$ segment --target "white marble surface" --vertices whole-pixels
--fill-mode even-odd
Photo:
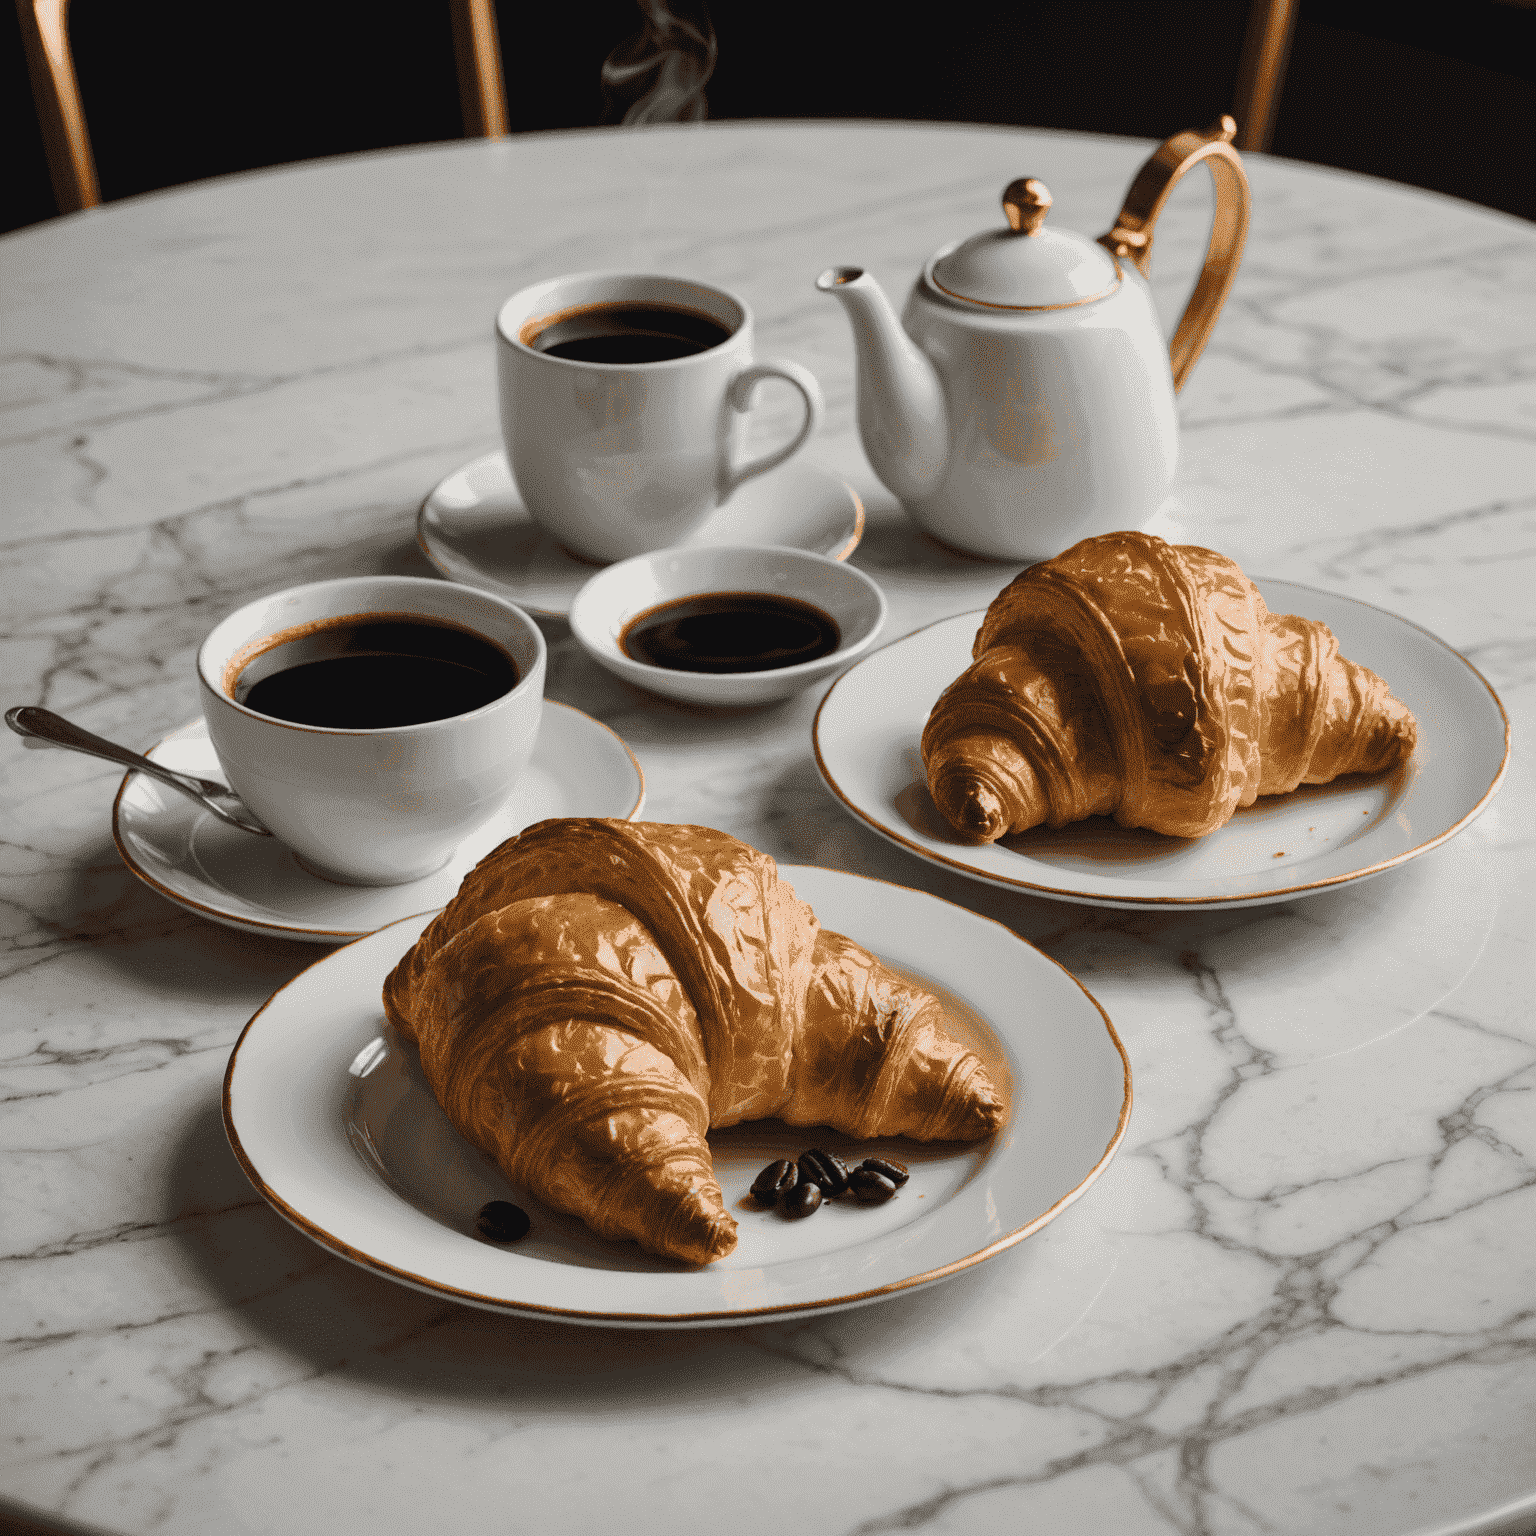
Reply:
[[[217,1094],[228,1049],[248,1015],[314,952],[217,929],[166,904],[120,867],[107,828],[116,775],[103,764],[0,742],[4,802],[3,1073],[3,1496],[32,1511],[120,1533],[640,1532],[979,1533],[1385,1536],[1536,1527],[1536,1024],[1530,1001],[1534,797],[1528,742],[1536,683],[1536,230],[1429,194],[1253,157],[1256,225],[1234,299],[1183,399],[1182,517],[1189,533],[1261,573],[1339,589],[1400,612],[1459,647],[1497,687],[1515,723],[1515,758],[1501,799],[1465,836],[1392,875],[1290,905],[1190,916],[1094,911],[981,890],[911,860],[853,824],[819,785],[808,745],[814,699],[712,720],[630,694],[552,625],[550,695],[596,713],[631,742],[647,772],[650,816],[719,825],[783,858],[884,875],[998,915],[1076,972],[1111,1012],[1132,1054],[1138,1098],[1125,1149],[1087,1198],[1019,1248],[930,1292],[803,1324],[676,1336],[529,1325],[444,1304],[349,1268],[288,1228],[253,1195],[223,1140]],[[890,636],[987,601],[1008,572],[943,555],[916,536],[869,473],[852,430],[851,350],[842,315],[811,284],[829,262],[862,262],[899,292],[933,246],[995,219],[997,190],[1021,173],[1047,179],[1064,225],[1104,229],[1145,145],[1004,130],[836,124],[597,132],[375,155],[204,185],[65,219],[0,240],[0,502],[4,551],[3,703],[44,702],[108,736],[144,746],[194,714],[193,650],[213,621],[252,595],[302,578],[419,568],[413,509],[438,476],[495,443],[490,322],[497,300],[539,275],[612,263],[686,271],[741,290],[757,310],[764,349],[811,365],[827,387],[829,424],[810,452],[867,492],[872,525],[856,560],[890,595]],[[1202,243],[1200,195],[1185,195],[1159,231],[1158,287],[1171,317]]]

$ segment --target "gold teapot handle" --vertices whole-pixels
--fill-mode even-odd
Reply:
[[[1196,165],[1204,161],[1212,175],[1216,193],[1216,206],[1205,261],[1198,280],[1171,339],[1169,349],[1174,388],[1179,390],[1198,360],[1232,286],[1244,246],[1250,218],[1250,189],[1240,158],[1232,143],[1237,128],[1233,117],[1223,116],[1210,131],[1188,130],[1166,140],[1137,173],[1113,227],[1098,241],[1117,257],[1131,260],[1144,277],[1148,276],[1155,222],[1179,180]]]

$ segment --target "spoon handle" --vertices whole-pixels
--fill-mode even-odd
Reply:
[[[44,708],[35,706],[20,706],[7,710],[5,717],[6,723],[16,734],[51,745],[93,756],[148,775],[175,788],[198,795],[215,786],[190,776],[177,772],[146,757],[91,733]]]
[[[49,710],[36,706],[18,706],[6,711],[5,720],[10,729],[24,738],[103,759],[153,778],[197,800],[222,821],[256,835],[271,836],[234,793],[220,783],[181,773],[82,729]]]

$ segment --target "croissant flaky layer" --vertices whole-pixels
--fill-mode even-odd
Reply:
[[[1123,531],[1090,539],[1022,573],[990,604],[974,643],[972,664],[935,702],[920,747],[933,800],[956,831],[975,842],[1106,813],[1123,825],[1184,837],[1204,836],[1256,799],[1347,774],[1393,768],[1413,754],[1415,719],[1375,673],[1340,656],[1334,636],[1324,623],[1269,612],[1259,591],[1234,562],[1208,549],[1170,544],[1152,535]]]
[[[425,1075],[455,1127],[520,1186],[610,1238],[629,1238],[659,1254],[702,1265],[733,1250],[737,1231],[714,1176],[706,1131],[761,1117],[828,1126],[858,1137],[905,1135],[924,1140],[980,1140],[1001,1126],[1006,1108],[977,1056],[945,1033],[943,1005],[848,939],[822,929],[767,856],[708,827],[564,818],[534,825],[483,859],[385,982],[384,1005],[391,1022],[418,1046]]]

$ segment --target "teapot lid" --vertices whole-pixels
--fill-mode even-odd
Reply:
[[[1011,228],[979,233],[940,255],[929,267],[930,281],[948,296],[995,308],[1025,310],[1066,308],[1108,296],[1121,282],[1120,267],[1105,248],[1079,234],[1042,227],[1053,198],[1043,183],[1031,177],[1011,182],[1001,197]]]

